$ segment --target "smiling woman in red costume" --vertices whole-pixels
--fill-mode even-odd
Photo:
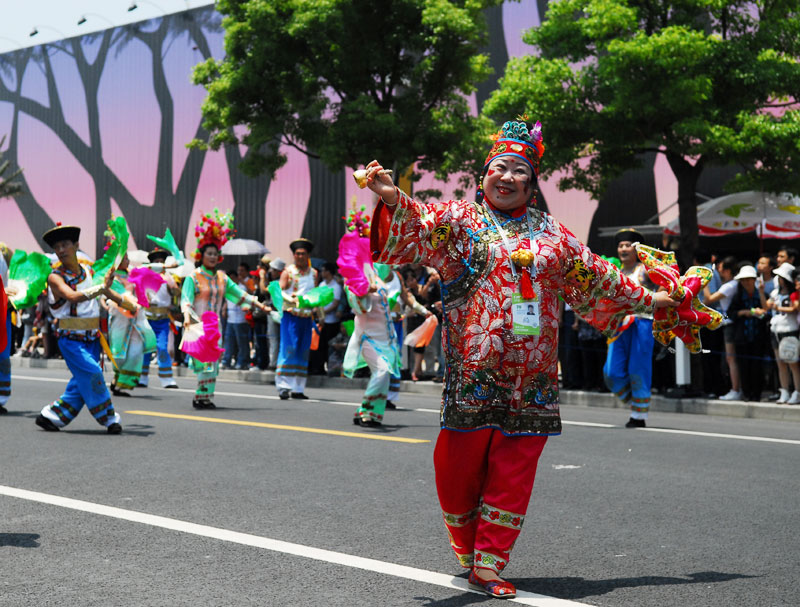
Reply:
[[[375,160],[366,166],[368,185],[380,198],[372,221],[371,246],[373,261],[392,264],[419,263],[434,267],[441,276],[444,305],[443,338],[447,367],[441,410],[441,430],[434,453],[437,490],[451,544],[462,567],[470,569],[469,584],[499,598],[514,597],[517,589],[500,577],[525,519],[539,457],[549,436],[561,434],[557,369],[558,295],[592,325],[612,333],[627,314],[652,312],[655,307],[678,305],[665,293],[654,293],[632,282],[609,263],[593,253],[553,217],[535,208],[539,163],[544,150],[539,122],[529,131],[524,121],[504,123],[484,164],[477,200],[420,204],[395,187],[388,172]]]

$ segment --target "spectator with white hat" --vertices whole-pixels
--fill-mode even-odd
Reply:
[[[765,304],[756,286],[757,272],[753,265],[743,265],[734,278],[739,284],[728,309],[728,316],[733,320],[733,333],[742,391],[745,400],[760,402],[764,377],[761,360],[766,350],[767,336],[767,324]]]
[[[792,264],[784,262],[773,272],[777,285],[766,302],[767,309],[772,310],[773,315],[770,321],[770,339],[778,369],[780,385],[780,396],[777,403],[782,404],[800,404],[800,361],[783,360],[780,355],[780,342],[787,338],[798,338],[799,330],[797,310],[797,297],[792,301],[795,291],[794,276],[795,268]],[[790,394],[790,371],[794,389]]]

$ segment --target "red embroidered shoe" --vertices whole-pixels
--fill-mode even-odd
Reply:
[[[514,585],[507,581],[499,579],[491,580],[483,580],[477,576],[473,570],[469,575],[468,582],[471,587],[477,590],[481,590],[490,596],[503,599],[516,597],[516,589]]]

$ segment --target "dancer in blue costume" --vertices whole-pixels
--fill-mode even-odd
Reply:
[[[281,274],[279,282],[283,297],[283,313],[280,325],[280,347],[276,375],[276,385],[280,399],[285,400],[291,398],[304,400],[308,398],[304,393],[307,380],[311,341],[314,308],[299,308],[299,297],[306,294],[320,283],[316,268],[311,267],[309,255],[315,245],[309,240],[302,237],[289,243],[294,257],[294,263],[286,266]]]
[[[606,385],[622,402],[630,403],[631,415],[625,427],[632,428],[645,427],[648,414],[651,395],[652,371],[652,359],[654,343],[652,314],[638,314],[633,318],[631,323],[609,344],[606,361],[603,369]],[[616,233],[617,253],[622,265],[621,271],[634,283],[652,290],[657,289],[649,279],[645,267],[638,260],[634,244],[645,240],[640,233],[632,229],[624,229]]]
[[[121,434],[120,415],[115,412],[99,361],[100,354],[99,305],[96,298],[102,294],[117,304],[132,310],[136,308],[111,289],[114,278],[113,267],[100,285],[93,286],[91,266],[79,264],[78,256],[80,228],[75,226],[65,226],[59,225],[44,233],[42,239],[52,247],[60,262],[48,278],[49,291],[48,298],[53,316],[58,322],[57,334],[59,348],[72,375],[62,396],[43,408],[34,422],[46,431],[57,431],[70,423],[78,414],[85,404],[98,423],[106,427],[109,434]]]

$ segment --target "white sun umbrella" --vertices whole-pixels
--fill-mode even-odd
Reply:
[[[236,238],[230,240],[223,245],[220,252],[224,255],[263,255],[270,252],[262,243],[255,240],[249,239]]]

